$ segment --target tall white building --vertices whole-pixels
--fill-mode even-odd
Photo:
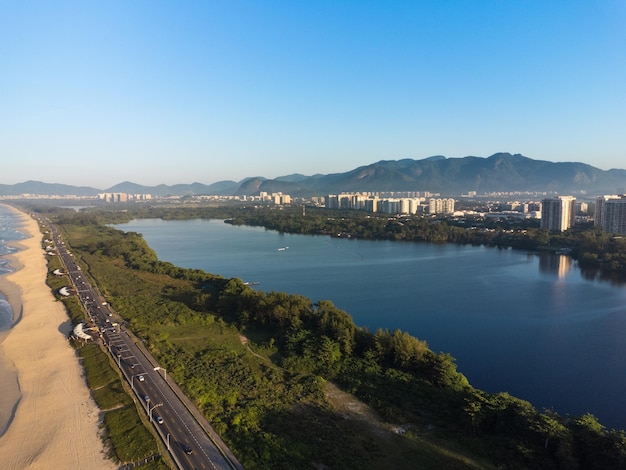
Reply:
[[[594,225],[599,226],[606,232],[618,234],[626,234],[626,195],[607,195],[596,198],[596,204],[594,218]]]
[[[547,198],[542,201],[541,218],[541,228],[547,229],[553,231],[564,231],[568,229],[574,224],[575,208],[576,199],[572,196],[559,196],[554,198]]]
[[[407,198],[401,198],[399,201],[400,208],[399,213],[404,214],[410,214],[410,200]]]
[[[351,208],[360,210],[365,209],[368,196],[364,194],[353,194],[351,197]]]
[[[430,198],[428,202],[429,202],[429,213],[432,214],[447,213],[454,212],[455,202],[454,198]]]
[[[409,211],[408,209],[409,214],[416,214],[418,210],[420,203],[420,199],[418,198],[410,198],[409,201]]]

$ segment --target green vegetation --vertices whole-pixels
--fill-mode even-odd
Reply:
[[[242,210],[232,215],[231,224],[256,225],[283,232],[309,234],[327,234],[340,237],[442,243],[455,243],[504,247],[536,251],[540,250],[557,251],[563,248],[568,248],[572,257],[577,260],[588,276],[592,277],[598,275],[608,278],[626,280],[626,238],[606,233],[597,227],[583,226],[575,227],[563,233],[551,232],[538,228],[538,221],[524,221],[503,219],[485,220],[481,218],[469,219],[450,219],[415,216],[395,217],[368,214],[356,211],[344,212],[323,210],[307,211],[306,218],[294,209],[289,213],[273,210]]]
[[[109,211],[98,209],[89,214],[82,214],[74,217],[96,219],[100,223],[121,223],[136,218],[161,218],[165,220],[196,218],[210,218],[225,219],[235,225],[263,226],[268,229],[286,233],[325,235],[337,237],[440,243],[455,243],[515,248],[532,251],[556,251],[567,247],[588,278],[599,277],[612,280],[626,281],[626,238],[606,233],[599,228],[587,225],[575,227],[563,233],[551,232],[539,228],[538,221],[501,218],[486,220],[481,217],[454,219],[413,216],[396,217],[383,214],[371,214],[357,210],[346,211],[307,207],[305,217],[300,207],[248,206],[126,206],[124,211]]]
[[[109,457],[120,463],[136,462],[160,452],[157,438],[148,431],[145,420],[142,420],[143,414],[138,412],[137,405],[125,388],[124,383],[116,369],[112,366],[109,355],[99,346],[93,343],[80,346],[76,343],[78,353],[85,369],[87,383],[92,391],[92,395],[103,414],[103,424],[102,437],[109,450]],[[170,467],[161,459],[156,459],[142,468],[157,470],[166,469]]]
[[[139,413],[135,403],[126,389],[116,368],[111,364],[109,355],[99,346],[93,343],[85,344],[78,341],[73,342],[85,370],[87,384],[92,391],[92,396],[103,414],[102,438],[108,449],[109,457],[120,463],[136,462],[160,452],[158,441],[142,420],[143,413]],[[76,296],[64,297],[59,294],[59,288],[68,287],[68,277],[52,274],[55,269],[64,269],[59,258],[55,256],[48,256],[48,272],[47,282],[56,298],[64,304],[72,325],[85,321],[85,314]],[[141,467],[150,470],[160,470],[170,468],[162,459],[157,459]]]
[[[54,295],[56,299],[62,301],[70,318],[72,325],[77,324],[84,320],[84,313],[80,304],[80,303],[76,297],[65,297],[60,294],[59,290],[64,287],[69,287],[69,283],[67,277],[54,275],[53,271],[57,269],[63,270],[64,269],[59,258],[56,256],[48,256],[48,269],[47,283]]]
[[[95,280],[107,298],[211,422],[248,469],[315,468],[558,468],[626,468],[626,433],[605,429],[593,416],[563,417],[549,411],[539,413],[531,404],[504,393],[490,394],[474,389],[457,370],[452,356],[432,353],[425,342],[400,331],[368,331],[355,326],[350,316],[327,301],[312,302],[304,296],[256,292],[237,279],[230,279],[196,270],[186,270],[160,261],[137,233],[124,233],[101,224],[121,217],[113,213],[79,214],[59,213],[56,218],[73,252],[80,256],[87,273]],[[328,397],[328,381],[333,381],[371,406],[381,416],[384,423],[343,418]],[[337,232],[338,224],[323,230],[352,237],[360,225],[354,221],[340,222],[350,229]],[[535,243],[552,244],[550,237],[538,230]],[[389,221],[401,235],[407,222]],[[430,224],[432,233],[439,233],[444,223]],[[390,432],[388,422],[403,432]]]

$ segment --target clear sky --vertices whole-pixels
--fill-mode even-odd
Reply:
[[[202,1],[138,0],[74,1],[0,0],[0,184],[12,184],[28,180],[106,188],[126,180],[146,185],[239,180],[248,176],[275,177],[295,173],[310,174],[343,172],[381,160],[408,158],[486,156],[499,152],[519,153],[538,160],[584,162],[602,169],[626,168],[626,1],[622,0],[484,0],[391,0],[387,1],[297,0],[206,0]]]

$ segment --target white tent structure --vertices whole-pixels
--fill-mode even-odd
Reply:
[[[92,338],[89,334],[85,333],[83,327],[84,327],[84,323],[79,323],[81,324],[76,325],[73,330],[73,334],[78,338],[85,340],[91,340]]]

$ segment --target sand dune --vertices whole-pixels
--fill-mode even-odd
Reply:
[[[6,296],[15,312],[22,312],[22,316],[12,329],[4,333],[0,349],[0,358],[8,372],[0,390],[0,434],[3,430],[2,419],[9,421],[7,430],[0,438],[0,467],[9,469],[114,469],[118,466],[106,458],[99,434],[99,411],[86,386],[82,369],[74,352],[66,340],[71,325],[62,304],[56,301],[45,282],[47,266],[41,243],[42,238],[37,222],[23,213],[24,222],[23,231],[32,237],[18,243],[22,250],[11,257],[11,265],[16,271],[0,278],[0,289]],[[17,374],[17,382],[10,377]]]

